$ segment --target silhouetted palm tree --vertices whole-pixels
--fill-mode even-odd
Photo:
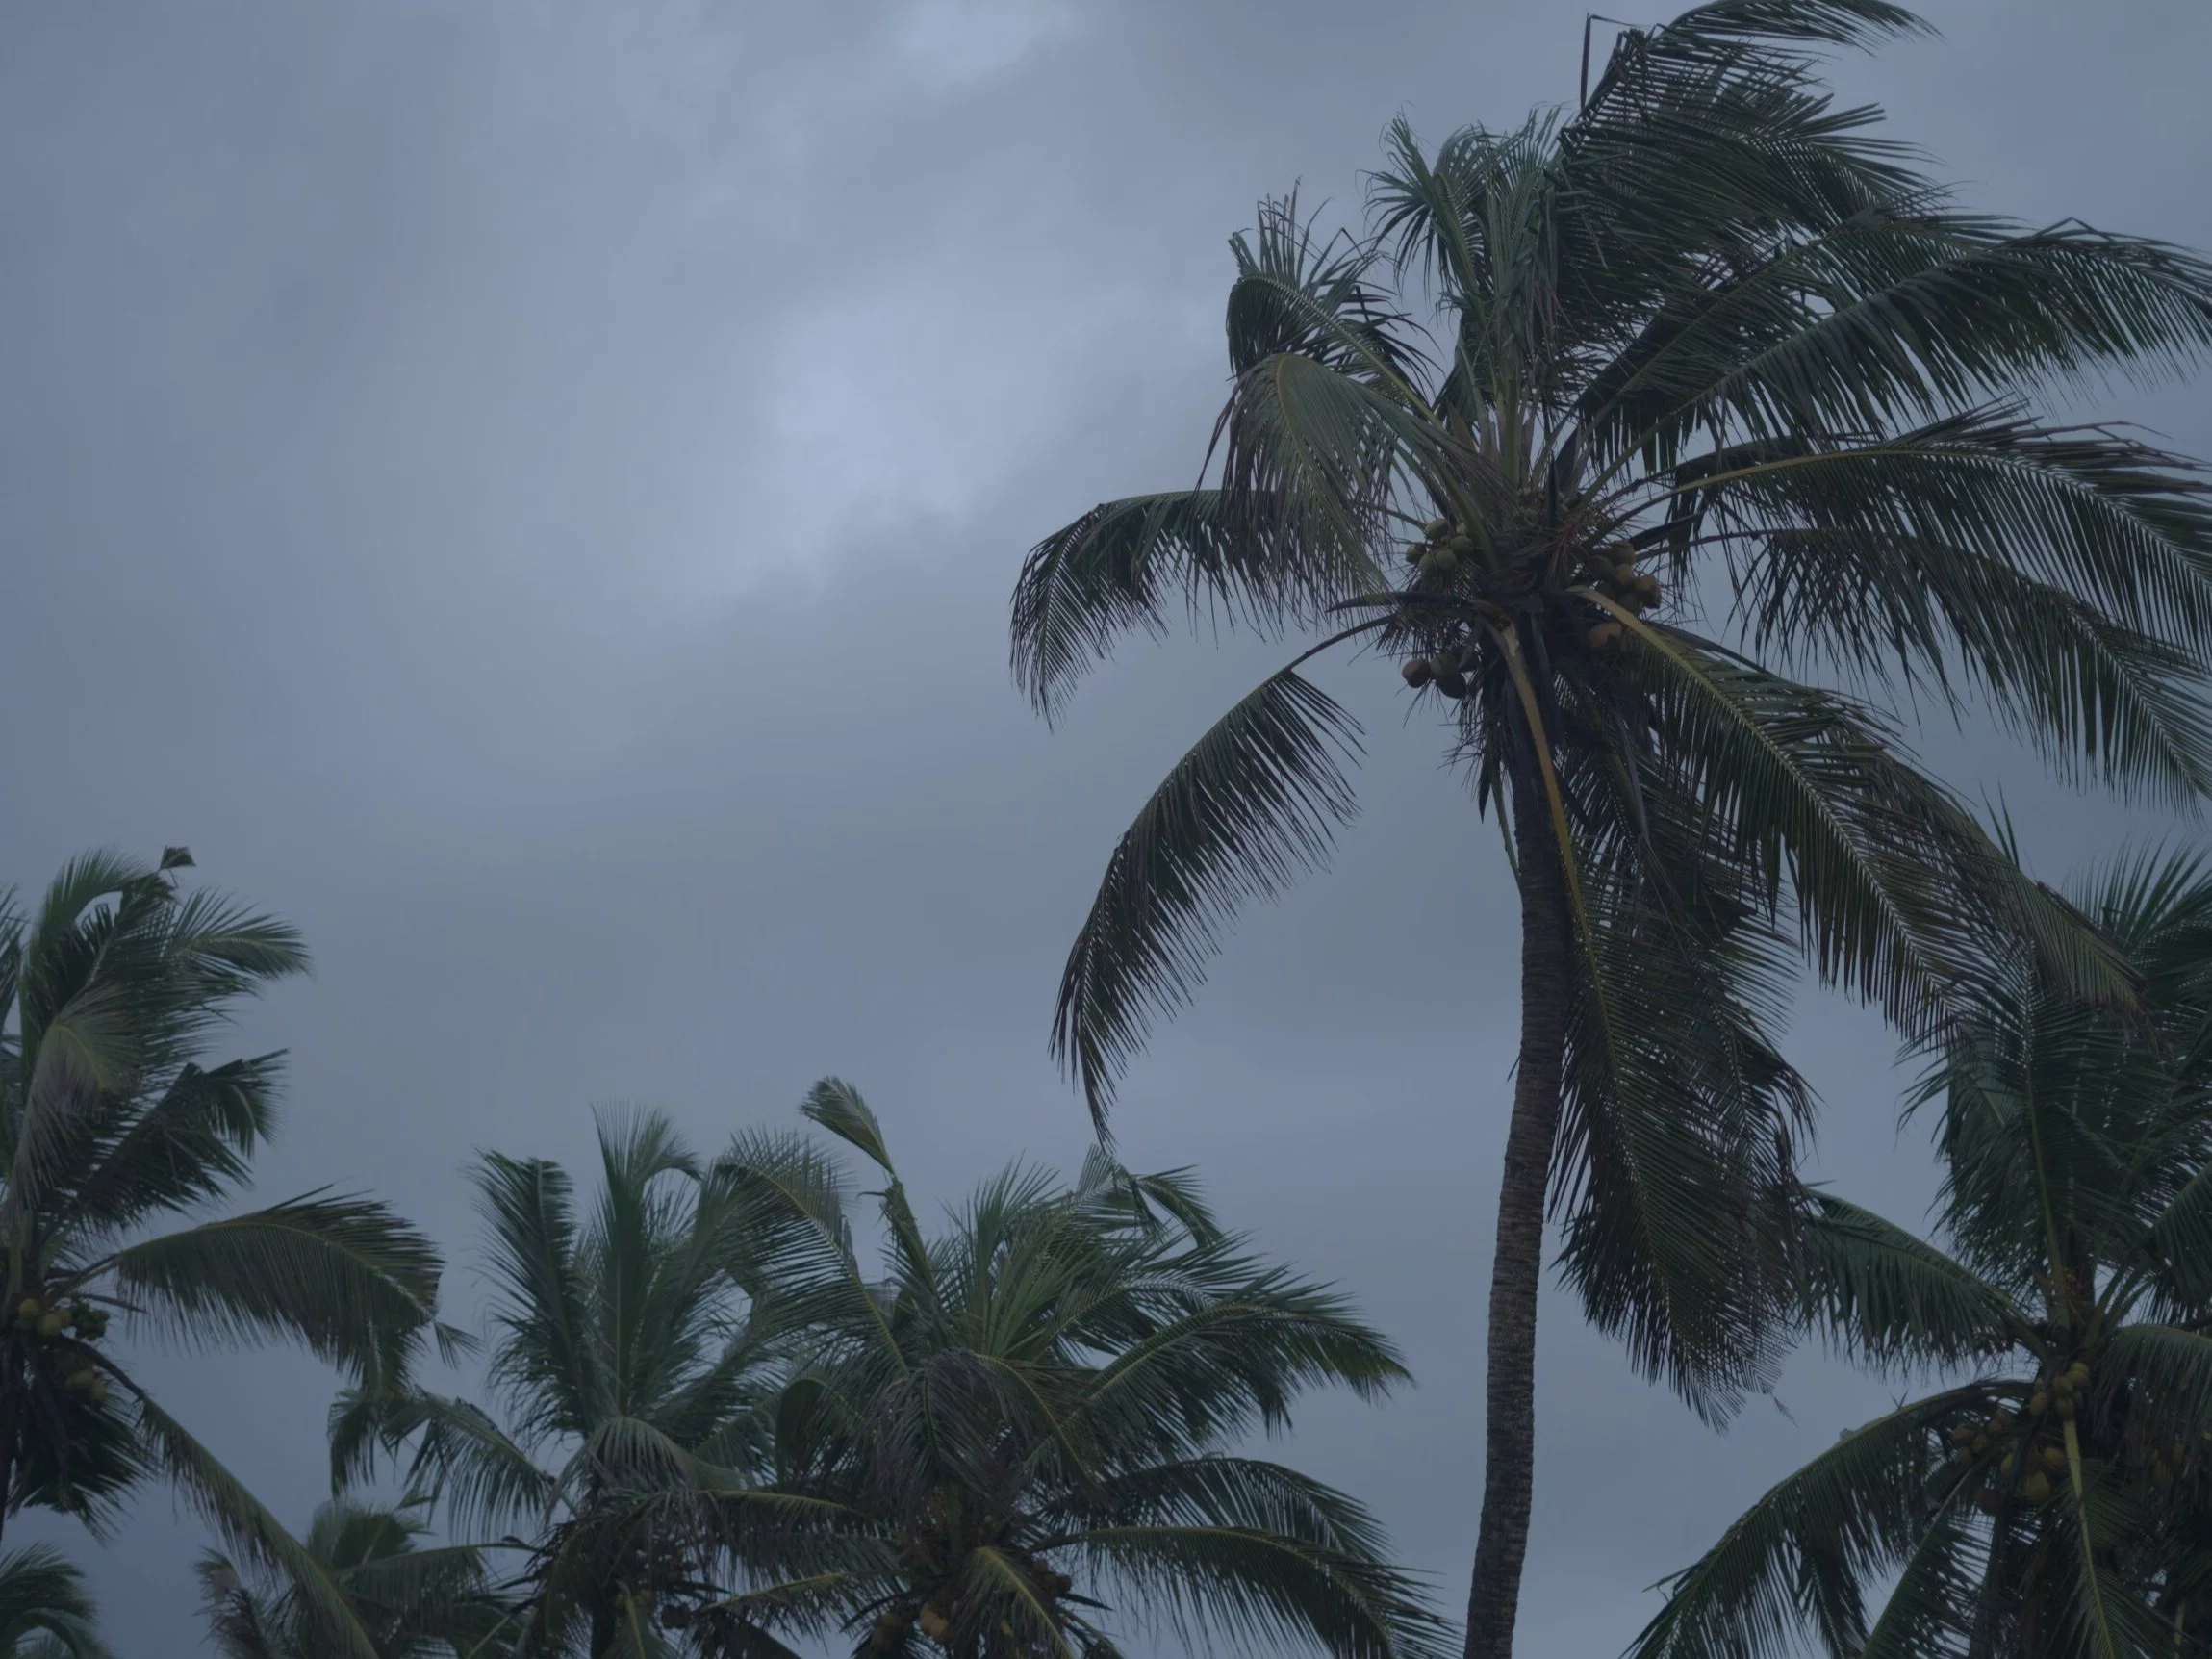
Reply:
[[[141,1478],[165,1477],[208,1516],[235,1550],[295,1578],[297,1591],[328,1620],[328,1649],[368,1659],[367,1640],[311,1557],[224,1467],[141,1386],[108,1329],[112,1319],[191,1345],[224,1347],[272,1339],[299,1341],[360,1382],[394,1387],[433,1331],[440,1259],[432,1244],[378,1202],[316,1192],[264,1209],[176,1225],[177,1214],[223,1198],[247,1182],[252,1155],[272,1129],[280,1053],[203,1065],[207,1040],[234,1002],[307,962],[292,929],[206,891],[180,893],[173,872],[191,860],[173,848],[155,869],[104,852],[70,862],[28,918],[0,892],[0,1234],[7,1247],[7,1285],[0,1321],[0,1518],[38,1505],[104,1525]]]
[[[1289,201],[1264,204],[1256,237],[1238,237],[1227,318],[1232,381],[1202,486],[1101,504],[1032,549],[1012,601],[1014,671],[1045,714],[1125,630],[1161,631],[1178,612],[1316,640],[1219,719],[1174,769],[1121,839],[1063,974],[1055,1041],[1100,1113],[1154,1014],[1188,1000],[1228,915],[1319,861],[1352,806],[1353,718],[1298,670],[1333,646],[1372,646],[1444,720],[1481,806],[1497,805],[1521,908],[1521,1020],[1490,1286],[1484,1510],[1469,1606],[1468,1659],[1509,1653],[1532,1494],[1535,1317],[1548,1197],[1565,1223],[1565,1270],[1595,1320],[1711,1411],[1766,1378],[1779,1230],[1768,1211],[1806,1096],[1767,1035],[1793,951],[1920,1035],[1939,1025],[1981,966],[2030,938],[2087,984],[2120,988],[2093,941],[2018,875],[1951,796],[1914,767],[1877,708],[1794,676],[1828,670],[1853,687],[1987,709],[2070,772],[2174,798],[2212,785],[2201,673],[2212,625],[2212,528],[2199,469],[2115,430],[2049,425],[2025,401],[2037,388],[2180,361],[2212,342],[2212,270],[2190,254],[2067,222],[2035,231],[1961,210],[1816,83],[1806,49],[1914,29],[1913,15],[1881,0],[1716,0],[1661,28],[1625,30],[1579,107],[1502,133],[1469,127],[1428,153],[1401,122],[1369,192],[1372,235],[1323,238]],[[1432,965],[1445,973],[1473,947],[1446,928]]]
[[[1182,1175],[1137,1178],[1096,1157],[1074,1187],[1018,1165],[986,1182],[934,1237],[920,1229],[875,1116],[850,1086],[828,1079],[811,1092],[804,1113],[871,1160],[886,1256],[880,1279],[863,1269],[847,1223],[845,1173],[809,1144],[756,1140],[729,1156],[764,1315],[795,1335],[798,1368],[775,1404],[772,1485],[794,1508],[757,1510],[740,1535],[746,1588],[691,1615],[704,1654],[759,1652],[758,1627],[855,1638],[855,1654],[885,1659],[935,1651],[960,1659],[1116,1659],[1116,1632],[1167,1625],[1198,1645],[1226,1637],[1273,1652],[1287,1645],[1344,1659],[1396,1659],[1434,1652],[1442,1630],[1407,1578],[1386,1564],[1380,1527],[1357,1501],[1282,1465],[1239,1455],[1234,1443],[1254,1427],[1282,1428],[1297,1392],[1332,1384],[1373,1397],[1405,1376],[1394,1350],[1333,1292],[1262,1262],[1218,1227]]]
[[[395,1397],[365,1390],[343,1401],[334,1418],[334,1464],[341,1480],[371,1468],[379,1452],[406,1445],[412,1486],[436,1499],[456,1537],[496,1536],[510,1528],[535,1551],[521,1577],[526,1605],[515,1638],[517,1654],[655,1654],[666,1640],[664,1614],[720,1595],[733,1508],[747,1501],[772,1425],[775,1349],[749,1318],[734,1178],[718,1167],[702,1167],[664,1116],[613,1114],[600,1119],[600,1188],[581,1214],[571,1176],[551,1161],[487,1155],[474,1171],[495,1291],[490,1378],[500,1412],[415,1391]]]
[[[2129,1019],[2085,1006],[2026,964],[1956,1029],[1923,1092],[1942,1109],[1942,1244],[1931,1243],[1838,1198],[1821,1194],[1802,1239],[1811,1316],[1840,1348],[1894,1374],[1933,1374],[1945,1384],[1853,1431],[1766,1494],[1675,1587],[1667,1606],[1638,1643],[1637,1659],[1787,1654],[1812,1639],[1836,1655],[2000,1654],[2029,1659],[2112,1659],[2212,1653],[2212,872],[2194,857],[2127,861],[2090,885],[2080,902],[2121,939],[2145,973],[2145,1008]],[[1887,1592],[1870,1622],[1868,1597]]]

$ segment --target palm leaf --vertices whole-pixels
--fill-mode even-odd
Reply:
[[[137,1403],[140,1434],[160,1466],[235,1553],[281,1575],[313,1622],[333,1659],[380,1659],[372,1636],[324,1567],[201,1443],[150,1399],[140,1394]]]
[[[1121,838],[1062,975],[1054,1048],[1083,1086],[1095,1118],[1103,1115],[1119,1073],[1141,1041],[1151,1010],[1182,1006],[1216,948],[1214,926],[1249,899],[1277,896],[1300,867],[1311,868],[1325,859],[1333,827],[1349,821],[1355,804],[1339,762],[1358,753],[1357,727],[1336,703],[1287,668],[1237,702],[1179,762]]]
[[[378,1201],[312,1194],[260,1211],[214,1221],[129,1245],[111,1256],[105,1265],[121,1288],[172,1336],[193,1343],[213,1344],[277,1337],[300,1340],[314,1353],[360,1377],[398,1384],[407,1358],[434,1318],[441,1258],[429,1240]]]

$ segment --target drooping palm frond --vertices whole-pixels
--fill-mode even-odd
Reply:
[[[1784,942],[1724,885],[1665,895],[1593,870],[1586,890],[1593,923],[1583,983],[1571,1012],[1553,1201],[1565,1225],[1559,1268],[1600,1329],[1622,1339],[1645,1374],[1665,1377],[1705,1415],[1718,1419],[1768,1382],[1779,1354],[1769,1312],[1784,1280],[1788,1219],[1775,1202],[1792,1178],[1792,1151],[1812,1114],[1811,1089],[1776,1049]],[[1642,792],[1650,809],[1665,804],[1657,787]]]
[[[204,1446],[177,1421],[147,1397],[136,1401],[140,1432],[151,1457],[223,1541],[231,1553],[282,1579],[300,1609],[299,1616],[329,1652],[343,1659],[379,1659],[372,1632],[322,1563]]]
[[[1102,1122],[1116,1072],[1138,1048],[1152,1010],[1175,1008],[1187,1000],[1215,946],[1211,920],[1250,899],[1275,897],[1299,867],[1312,867],[1326,856],[1332,830],[1350,817],[1354,802],[1341,764],[1358,753],[1358,728],[1340,706],[1290,669],[1272,676],[1229,711],[1178,764],[1121,839],[1062,977],[1055,1046],[1081,1085]]]

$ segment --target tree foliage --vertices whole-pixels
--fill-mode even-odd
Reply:
[[[2126,975],[2092,932],[2020,873],[1954,796],[1915,765],[1892,707],[1990,710],[2066,773],[2157,801],[2195,799],[2212,780],[2202,654],[2212,632],[2212,519],[2203,469],[2118,426],[2064,426],[2035,413],[2039,396],[2172,369],[2212,345],[2212,268],[2186,251],[2073,223],[2023,226],[1962,208],[1860,109],[1833,102],[1813,56],[1920,27],[1882,0],[1716,0],[1659,28],[1625,30],[1578,107],[1425,144],[1395,123],[1360,228],[1331,234],[1293,198],[1270,201],[1238,238],[1225,319],[1231,378],[1202,487],[1100,504],[1031,549],[1012,600],[1013,671],[1047,716],[1124,633],[1164,631],[1178,614],[1369,651],[1402,670],[1416,710],[1436,713],[1482,804],[1527,794],[1542,844],[1514,850],[1521,868],[1557,863],[1575,948],[1554,1195],[1568,1231],[1567,1268],[1594,1317],[1710,1410],[1721,1411],[1769,1372],[1759,1312],[1775,1278],[1759,1206],[1807,1099],[1771,1039],[1792,955],[1926,1038],[2022,947],[2093,994],[2128,996]],[[1054,1041],[1101,1114],[1156,1016],[1186,1003],[1235,909],[1318,863],[1352,812],[1357,724],[1304,674],[1301,655],[1208,728],[1123,834],[1065,965]]]
[[[826,1641],[869,1659],[911,1659],[932,1649],[958,1659],[1111,1659],[1131,1627],[1272,1651],[1287,1646],[1352,1659],[1425,1659],[1438,1633],[1414,1583],[1386,1564],[1380,1528],[1356,1500],[1234,1444],[1253,1428],[1282,1429],[1300,1391],[1335,1384],[1373,1397],[1405,1377],[1396,1354],[1333,1292],[1261,1261],[1218,1226],[1186,1175],[1137,1177],[1096,1156],[1072,1187],[1019,1165],[984,1183],[934,1237],[920,1227],[874,1114],[852,1087],[829,1079],[811,1091],[806,1116],[869,1163],[885,1261],[871,1273],[854,1239],[852,1180],[836,1150],[801,1136],[744,1134],[713,1162],[700,1162],[656,1116],[604,1123],[600,1193],[586,1215],[556,1165],[491,1157],[478,1169],[497,1287],[491,1365],[501,1412],[422,1393],[344,1401],[333,1421],[340,1474],[367,1473],[384,1451],[401,1451],[412,1484],[463,1531],[506,1529],[531,1549],[511,1646],[502,1654],[783,1659]]]
[[[33,1506],[62,1511],[103,1530],[140,1482],[165,1479],[203,1512],[241,1557],[287,1575],[322,1623],[326,1651],[369,1659],[368,1636],[313,1557],[142,1385],[111,1333],[159,1337],[191,1349],[295,1340],[362,1386],[395,1387],[442,1332],[434,1317],[441,1259],[430,1242],[377,1201],[319,1191],[251,1211],[184,1218],[230,1197],[248,1181],[253,1154],[272,1132],[283,1056],[274,1053],[210,1063],[208,1045],[237,1001],[307,965],[296,932],[208,890],[183,891],[176,875],[191,855],[171,848],[154,868],[107,852],[70,861],[28,912],[0,892],[0,1227],[7,1252],[7,1289],[0,1307],[0,1516]]]
[[[2192,855],[2123,860],[2089,885],[2079,902],[2126,946],[2147,989],[2136,1014],[2089,1005],[2028,960],[1947,1035],[1916,1100],[1936,1114],[1945,1177],[1935,1243],[1830,1194],[1812,1194],[1798,1268],[1807,1325],[1863,1363],[1903,1377],[1933,1374],[1945,1385],[1856,1430],[1767,1493],[1673,1588],[1667,1605],[1634,1648],[1639,1659],[1789,1653],[1807,1638],[1848,1655],[2021,1654],[2026,1659],[2113,1659],[2212,1652],[2212,872]]]

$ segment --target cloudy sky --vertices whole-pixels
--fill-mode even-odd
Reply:
[[[1582,11],[1560,0],[209,0],[168,7],[6,1],[0,38],[0,658],[10,673],[0,877],[32,884],[83,846],[191,844],[208,877],[300,922],[319,970],[259,1008],[240,1040],[294,1051],[289,1134],[266,1166],[269,1197],[328,1181],[384,1191],[453,1248],[457,1305],[478,1298],[460,1168],[475,1148],[579,1155],[595,1100],[662,1104],[703,1144],[789,1112],[817,1075],[844,1074],[876,1101],[917,1187],[945,1197],[1012,1155],[1072,1162],[1086,1130],[1042,1048],[1056,966],[1113,838],[1157,775],[1261,660],[1237,641],[1131,650],[1048,733],[1006,682],[1004,602],[1024,548],[1101,497],[1188,481],[1222,387],[1223,240],[1274,190],[1349,205],[1394,114],[1432,136],[1572,95]],[[1196,1010],[1165,1033],[1131,1079],[1117,1125],[1131,1162],[1202,1165],[1228,1213],[1309,1270],[1346,1285],[1409,1349],[1420,1387],[1380,1410],[1316,1402],[1292,1455],[1374,1502],[1449,1607],[1463,1598],[1479,1480],[1480,1309],[1510,1056],[1513,940],[1496,840],[1437,766],[1437,743],[1368,671],[1341,682],[1372,731],[1366,812],[1330,875],[1242,924]],[[1942,36],[1838,68],[1985,206],[2212,244],[2212,111],[2200,94],[2212,13],[2195,0],[1948,0]],[[1553,1301],[1542,1343],[1538,1521],[1523,1619],[1527,1652],[1613,1655],[1651,1609],[1650,1583],[1695,1554],[1742,1501],[1885,1396],[1811,1358],[1724,1437],[1710,1435]],[[149,1362],[192,1422],[295,1523],[318,1500],[327,1375],[303,1360],[171,1356]],[[1792,1044],[1828,1101],[1822,1167],[1857,1194],[1915,1217],[1932,1186],[1918,1136],[1896,1133],[1890,1040],[1862,1013],[1809,1000]],[[93,1571],[126,1659],[191,1652],[194,1524],[157,1494],[108,1547],[59,1532]],[[2121,832],[2111,807],[2053,791],[1977,733],[1932,732],[1926,745],[1969,788],[2002,788],[2056,875]],[[2212,451],[2203,389],[2124,393],[2114,408]],[[1455,980],[1407,969],[1441,928],[1498,942]]]

